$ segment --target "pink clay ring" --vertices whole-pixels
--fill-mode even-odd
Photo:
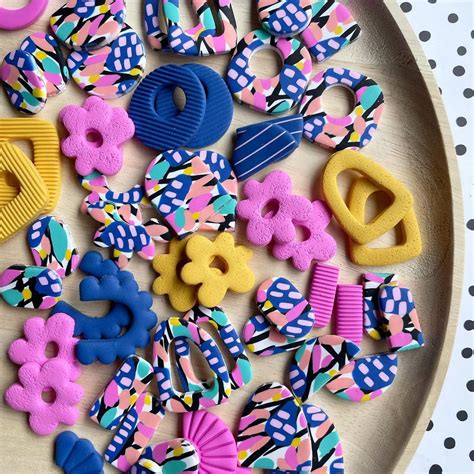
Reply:
[[[30,0],[29,3],[22,8],[16,9],[9,9],[0,7],[0,29],[7,30],[20,30],[25,28],[32,24],[40,17],[47,7],[48,0]]]

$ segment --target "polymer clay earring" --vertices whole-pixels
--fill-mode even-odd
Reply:
[[[326,327],[329,323],[332,316],[339,273],[339,267],[326,264],[317,263],[313,269],[310,292],[308,300],[315,313],[315,322],[314,326],[318,328]]]
[[[45,10],[48,4],[48,0],[29,0],[25,6],[15,9],[0,7],[0,30],[5,30],[10,31],[23,29],[34,23],[42,14]]]
[[[153,366],[158,386],[161,403],[166,410],[179,413],[204,409],[220,404],[227,400],[231,392],[231,381],[224,360],[217,345],[208,333],[191,322],[174,317],[160,323],[155,334],[153,345]],[[173,340],[179,337],[185,337],[194,343],[200,350],[207,361],[212,373],[212,383],[209,388],[205,388],[201,391],[193,391],[179,392],[173,386],[171,374],[171,367],[170,346]]]
[[[263,28],[271,34],[275,36],[282,36],[286,37],[296,35],[306,29],[311,19],[312,0],[257,0],[257,7],[259,18]]]
[[[91,474],[104,474],[103,465],[104,465],[102,457],[96,450],[91,442],[84,438],[79,438],[76,434],[71,431],[64,431],[57,436],[55,442],[55,455],[54,457],[56,465],[62,469],[65,474],[73,474],[76,469]]]
[[[228,67],[227,80],[230,90],[236,100],[259,111],[271,114],[277,114],[289,111],[300,102],[307,85],[311,71],[311,58],[308,51],[299,40],[292,38],[276,38],[263,30],[256,30],[249,33],[240,40]],[[278,51],[282,58],[283,66],[279,74],[272,78],[259,78],[251,71],[249,63],[253,53],[265,47],[269,47]]]
[[[384,98],[382,90],[375,81],[358,72],[342,68],[330,68],[317,74],[311,80],[302,100],[299,112],[303,114],[304,122],[304,135],[309,141],[317,143],[325,148],[340,150],[347,149],[357,150],[367,145],[372,139],[378,126],[384,106]],[[333,116],[324,111],[322,103],[322,97],[325,91],[334,86],[340,86],[348,89],[354,94],[354,106],[352,111],[349,115],[342,117]]]
[[[356,344],[360,345],[363,333],[363,289],[362,285],[338,284],[337,287],[335,300],[336,332],[337,335],[349,340]]]
[[[122,96],[132,91],[138,84],[144,72],[146,63],[145,48],[139,36],[131,27],[124,23],[120,33],[111,43],[92,51],[74,51],[67,57],[67,63],[71,76],[79,87],[90,95],[95,95],[105,99],[114,99]]]
[[[50,19],[50,25],[53,32],[58,39],[70,48],[77,50],[94,50],[109,44],[119,35],[124,24],[126,9],[124,0],[103,0],[100,4],[93,2],[86,4],[80,0],[68,0],[65,4],[53,13]]]
[[[320,0],[312,3],[312,14],[308,27],[301,34],[301,39],[317,62],[321,62],[326,60],[351,43],[359,37],[361,30],[360,26],[356,22],[347,6],[336,0]]]

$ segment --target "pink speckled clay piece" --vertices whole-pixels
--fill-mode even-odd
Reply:
[[[335,256],[337,248],[336,242],[332,236],[324,231],[332,218],[332,214],[324,201],[317,200],[312,203],[312,215],[307,219],[299,218],[293,221],[294,224],[304,229],[307,234],[306,238],[303,240],[294,239],[293,241],[285,243],[276,243],[273,247],[273,256],[280,260],[285,260],[291,258],[293,266],[298,270],[302,272],[306,271],[310,266],[313,260],[322,261],[328,260]]]
[[[29,425],[34,432],[40,435],[48,435],[55,431],[60,423],[72,425],[78,420],[79,412],[77,406],[83,395],[83,388],[78,384],[71,381],[70,364],[62,359],[54,358],[41,365],[35,362],[28,362],[21,366],[18,373],[19,382],[12,385],[5,391],[5,401],[12,409],[29,413]],[[45,403],[42,398],[42,393],[46,391],[54,391],[55,399],[50,403]]]
[[[75,356],[75,349],[78,339],[73,337],[74,329],[74,321],[71,317],[64,313],[57,313],[46,320],[40,317],[34,317],[25,321],[23,327],[25,338],[16,339],[10,345],[8,352],[9,358],[15,363],[20,365],[29,362],[35,362],[42,365],[49,360],[45,353],[48,343],[54,343],[57,347],[57,357],[70,365],[70,380],[74,381],[78,379],[81,373],[80,366]]]
[[[322,328],[328,325],[331,319],[333,310],[339,273],[339,268],[333,265],[321,264],[315,264],[313,271],[309,298],[309,302],[315,313],[315,318],[314,327]]]
[[[312,215],[313,209],[311,202],[304,197],[291,195],[292,182],[290,178],[285,172],[277,170],[268,174],[262,182],[255,180],[250,180],[245,183],[244,190],[245,199],[240,201],[237,206],[237,217],[248,221],[246,230],[247,240],[257,246],[264,246],[269,244],[272,238],[278,243],[285,243],[292,242],[296,237],[295,225],[293,221],[297,219],[306,221]],[[267,212],[265,208],[270,208]]]
[[[356,344],[360,344],[362,340],[363,330],[363,285],[338,284],[336,294],[336,334],[350,340]]]
[[[69,105],[60,110],[59,118],[70,135],[61,142],[61,149],[65,156],[75,158],[75,171],[82,176],[87,176],[95,170],[107,176],[114,175],[119,172],[123,164],[123,154],[121,148],[123,144],[133,137],[135,130],[135,126],[125,110],[119,107],[112,107],[99,97],[93,96],[86,99],[83,106]]]

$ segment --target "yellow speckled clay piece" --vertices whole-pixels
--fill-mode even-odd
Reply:
[[[51,123],[44,120],[33,118],[5,118],[0,120],[0,142],[6,140],[30,140],[33,146],[33,163],[48,189],[49,197],[47,204],[42,212],[46,213],[52,212],[56,206],[59,199],[61,182],[60,169],[60,148],[58,135],[56,127]],[[8,193],[0,193],[0,207],[6,203],[3,200]]]
[[[200,286],[197,293],[198,300],[201,305],[208,307],[213,307],[219,305],[229,289],[238,293],[245,293],[253,287],[255,282],[255,276],[247,264],[248,260],[252,257],[252,251],[244,246],[236,246],[233,235],[226,233],[220,233],[213,242],[200,234],[190,237],[186,247],[186,253],[190,261],[183,268],[181,272],[181,279],[188,284]],[[226,268],[222,270],[210,266],[215,257],[225,263]]]
[[[360,244],[365,244],[376,239],[387,232],[402,220],[413,205],[413,197],[407,188],[384,168],[361,153],[350,150],[344,150],[333,155],[328,162],[323,173],[322,186],[325,199],[342,228],[354,241]],[[356,171],[368,178],[382,190],[386,191],[393,200],[392,204],[366,224],[358,219],[351,213],[339,191],[337,181],[338,176],[345,171]]]
[[[350,257],[353,262],[359,265],[370,266],[379,266],[390,265],[400,263],[418,256],[422,250],[422,242],[418,223],[413,207],[408,210],[408,212],[400,222],[403,235],[403,243],[387,248],[370,248],[365,245],[356,243],[349,238]],[[365,178],[358,178],[352,185],[349,194],[348,203],[348,207],[353,216],[361,222],[364,222],[365,216],[365,209],[366,203],[369,197],[380,189],[369,180]]]
[[[152,288],[154,293],[160,295],[167,294],[171,305],[175,310],[182,312],[190,310],[197,303],[196,292],[196,287],[185,283],[180,279],[179,270],[180,266],[188,261],[185,250],[187,243],[189,239],[177,240],[179,239],[171,239],[169,247],[169,253],[155,256],[152,263],[155,271],[159,273],[159,277],[154,280]]]
[[[33,164],[23,152],[16,146],[7,142],[0,142],[0,175],[6,172],[11,173],[18,181],[20,188],[20,192],[7,202],[0,206],[0,243],[4,241],[26,226],[36,217],[43,212],[49,197],[46,185]]]

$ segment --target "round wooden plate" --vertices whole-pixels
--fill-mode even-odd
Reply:
[[[386,104],[381,124],[372,142],[362,152],[387,168],[413,192],[424,245],[423,255],[406,263],[382,269],[395,272],[413,292],[427,343],[424,349],[400,354],[398,375],[392,388],[380,398],[363,404],[343,401],[323,390],[309,400],[325,409],[334,422],[342,439],[347,473],[403,471],[415,451],[434,408],[448,365],[457,319],[462,278],[463,235],[461,231],[462,205],[458,173],[448,123],[437,87],[417,40],[395,1],[352,0],[348,4],[362,28],[361,38],[323,65],[314,63],[314,72],[333,66],[352,68],[375,79],[383,88]],[[53,461],[54,435],[39,438],[29,430],[25,414],[12,411],[3,402],[1,412],[0,471],[49,473],[59,472]],[[312,199],[321,197],[319,178],[330,153],[304,140],[301,147],[287,160],[260,173],[258,179],[277,167],[292,175],[296,192]],[[63,183],[61,199],[55,213],[69,224],[82,253],[95,248],[90,242],[98,223],[79,213],[79,204],[86,195],[78,183],[70,160],[63,158]],[[262,383],[270,381],[288,382],[289,353],[268,358],[250,356],[255,376],[248,386],[234,393],[227,405],[212,409],[235,430],[247,398]],[[80,381],[86,392],[80,405],[81,417],[73,429],[78,435],[89,438],[102,453],[114,435],[89,420],[87,414],[91,404],[118,366],[94,364],[83,368]],[[0,301],[1,393],[16,380],[17,367],[5,357],[9,342],[21,336],[23,321],[39,312],[11,308]],[[124,190],[143,179],[144,170],[155,153],[133,139],[125,147],[125,168],[110,181],[116,190]],[[257,282],[274,275],[285,275],[304,292],[308,287],[311,272],[298,273],[288,263],[274,260],[267,249],[255,248],[252,263]],[[147,46],[147,73],[162,64],[198,61],[224,73],[230,57],[188,58],[151,51]],[[51,0],[46,12],[36,24],[24,31],[0,34],[0,57],[17,48],[24,37],[34,31],[46,31],[49,17],[61,4],[61,0]],[[222,304],[239,331],[249,316],[255,314],[254,291],[244,295],[228,295]],[[341,281],[355,284],[366,269],[356,266],[347,259],[344,236],[335,222],[328,228],[338,241],[338,253],[331,263],[341,266]],[[269,118],[235,103],[234,119],[229,133],[211,148],[231,157],[234,128]],[[0,269],[15,263],[32,264],[32,259],[26,246],[25,231],[0,246]],[[62,95],[50,99],[39,117],[56,123],[58,113],[65,104],[81,104],[86,97],[73,83]],[[258,26],[254,0],[233,1],[240,37]],[[92,314],[103,314],[106,304],[83,304],[78,301],[78,284],[83,275],[77,273],[65,279],[65,300]],[[128,268],[138,280],[141,288],[148,290],[155,275],[149,263],[135,256]],[[181,422],[177,415],[168,415],[152,441],[163,441],[177,435]],[[142,1],[129,0],[126,21],[143,36]],[[276,61],[270,53],[264,51],[251,64],[259,74],[273,75]],[[341,113],[347,108],[346,96],[331,92],[324,102],[332,112]],[[175,314],[164,297],[155,297],[153,306],[160,320]],[[364,338],[363,353],[368,354],[385,350],[384,344],[376,344]],[[1,116],[16,116],[2,92],[0,102]],[[244,226],[239,223],[237,239],[245,244]],[[111,103],[127,107],[129,95]],[[188,11],[185,26],[194,22]],[[10,0],[9,6],[22,4],[21,0]],[[381,242],[393,242],[393,236],[386,236]],[[24,150],[31,153],[28,143],[21,143]],[[165,246],[158,246],[158,252],[165,252]],[[107,465],[106,472],[115,471]]]

